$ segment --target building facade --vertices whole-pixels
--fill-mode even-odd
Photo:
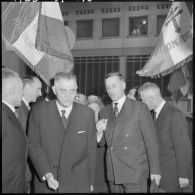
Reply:
[[[75,72],[78,78],[79,84],[79,92],[88,95],[92,94],[101,96],[106,93],[104,86],[104,76],[107,72],[114,71],[119,71],[126,76],[127,86],[127,93],[133,86],[139,86],[147,81],[151,81],[157,83],[161,89],[164,96],[169,96],[167,89],[169,75],[157,79],[153,79],[146,77],[141,77],[136,74],[136,71],[142,69],[153,50],[158,39],[159,34],[171,4],[170,2],[89,2],[85,3],[79,2],[75,3],[69,2],[62,2],[60,5],[64,21],[64,25],[70,27],[75,34],[76,40],[72,53],[74,58]]]

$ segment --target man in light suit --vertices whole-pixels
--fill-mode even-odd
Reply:
[[[167,192],[181,192],[182,188],[186,188],[189,184],[189,179],[192,174],[192,168],[191,170],[192,160],[192,150],[190,140],[188,134],[188,128],[186,120],[182,112],[174,106],[163,99],[161,95],[159,87],[155,84],[149,82],[142,85],[139,89],[139,93],[141,98],[143,102],[147,104],[150,110],[154,110],[155,114],[155,122],[154,122],[157,134],[159,146],[161,175],[160,188],[164,189]]]
[[[62,73],[64,72],[55,74],[54,86],[52,87],[57,99],[48,101],[44,101],[34,106],[32,109],[29,120],[29,154],[36,171],[35,182],[35,192],[51,193],[56,192],[62,193],[81,192],[85,193],[92,192],[95,180],[96,156],[96,147],[97,143],[96,138],[96,131],[94,115],[93,111],[86,106],[73,102],[77,93],[77,85],[76,76],[71,73]]]
[[[160,181],[159,156],[157,138],[151,115],[146,105],[140,102],[126,98],[125,93],[126,84],[123,76],[118,72],[114,73],[108,73],[105,77],[105,84],[107,92],[113,103],[105,107],[100,114],[101,118],[96,125],[97,131],[97,139],[100,145],[101,144],[107,143],[107,154],[106,158],[107,164],[107,174],[110,184],[111,192],[125,193],[138,192],[147,192],[147,180],[149,177],[156,182],[157,186]]]
[[[21,79],[17,73],[11,70],[2,68],[2,73],[2,193],[24,193],[25,191],[26,162],[27,154],[27,141],[25,133],[15,114],[15,107],[20,106],[21,103],[23,84]]]
[[[38,77],[30,75],[27,75],[22,78],[23,84],[23,93],[21,106],[16,109],[16,111],[18,115],[18,119],[20,122],[26,134],[27,134],[28,119],[30,110],[30,105],[28,104],[32,102],[36,102],[36,101],[39,96],[41,96],[42,92],[41,93],[42,86],[41,82]],[[28,193],[33,192],[32,186],[31,183],[32,177],[33,167],[28,157],[27,161],[26,176],[26,192]]]

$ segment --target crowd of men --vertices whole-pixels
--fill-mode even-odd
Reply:
[[[26,76],[22,78],[15,72],[9,69],[3,68],[2,73],[2,193],[78,193],[103,192],[107,193],[156,192],[192,192],[193,173],[192,156],[192,146],[190,141],[186,119],[182,112],[163,98],[157,85],[149,82],[144,84],[135,90],[139,95],[140,101],[134,96],[125,94],[126,84],[125,79],[121,73],[115,72],[106,74],[104,80],[107,93],[110,99],[110,103],[106,103],[96,96],[92,95],[87,97],[78,93],[77,79],[74,73],[60,72],[55,75],[52,85],[45,98],[38,102],[36,98],[40,98],[42,85],[40,79],[35,76]]]

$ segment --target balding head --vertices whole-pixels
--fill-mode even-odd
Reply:
[[[15,107],[20,106],[21,104],[22,93],[23,85],[22,81],[18,74],[18,73],[15,72],[9,69],[5,68],[3,68],[2,71],[2,100]]]
[[[26,101],[30,103],[30,102],[34,102],[36,101],[38,97],[42,95],[41,88],[42,90],[42,84],[38,77],[30,75],[27,75],[22,78],[22,79],[24,87],[23,92],[23,97]]]
[[[148,83],[144,83],[138,90],[138,92],[142,101],[143,102],[147,104],[150,110],[152,110],[156,108],[161,102],[162,101],[162,97],[161,94],[160,89],[155,83],[147,82]]]

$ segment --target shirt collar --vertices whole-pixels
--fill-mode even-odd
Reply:
[[[113,107],[113,109],[115,105],[114,104],[117,103],[118,103],[117,108],[118,106],[119,113],[126,99],[126,96],[125,95],[118,100],[113,102]]]
[[[65,116],[67,119],[69,115],[72,110],[73,104],[69,105],[71,106],[66,107],[62,106],[56,99],[56,104],[61,117],[62,117],[62,112],[60,111],[65,110],[66,112],[65,111]]]
[[[13,106],[10,104],[2,100],[2,102],[8,106],[12,111],[14,113],[15,113],[15,109],[14,106]]]
[[[29,102],[27,102],[22,96],[22,100],[27,107],[29,111],[30,109]]]
[[[163,99],[161,103],[160,103],[156,109],[153,110],[157,113],[157,117],[158,116],[163,107],[166,102],[164,99]]]

